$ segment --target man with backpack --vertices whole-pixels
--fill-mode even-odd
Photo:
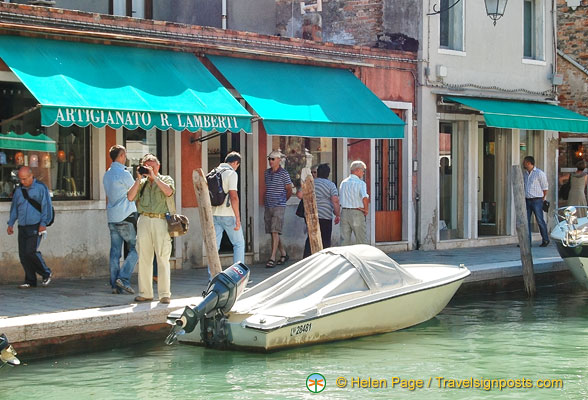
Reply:
[[[52,277],[52,272],[47,266],[38,248],[46,229],[53,222],[53,212],[51,198],[47,186],[35,179],[30,167],[24,166],[19,169],[18,174],[20,185],[15,191],[12,200],[7,230],[8,235],[12,235],[14,223],[18,220],[18,235],[19,255],[21,263],[25,272],[25,282],[17,287],[25,289],[38,286],[36,274],[42,275],[42,286],[48,286]]]
[[[207,175],[207,179],[211,200],[214,226],[216,235],[217,249],[219,250],[224,230],[233,246],[233,263],[245,262],[245,243],[243,231],[241,226],[238,191],[238,175],[236,171],[239,167],[241,162],[241,155],[237,152],[231,152],[225,157],[225,161]]]

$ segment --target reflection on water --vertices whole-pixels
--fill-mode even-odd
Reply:
[[[33,361],[27,366],[0,370],[0,377],[3,381],[0,399],[177,399],[248,399],[305,398],[346,399],[350,398],[471,399],[553,398],[588,399],[588,292],[575,287],[542,289],[535,300],[527,300],[523,293],[480,298],[462,298],[451,303],[437,318],[413,328],[388,334],[267,354],[219,351],[184,345],[164,346],[161,342],[52,360]],[[536,384],[537,379],[563,379],[564,389],[515,389],[493,390],[439,388],[437,377],[449,379],[531,379]],[[387,379],[388,388],[336,388],[335,379],[344,376],[350,384],[352,378]],[[327,388],[320,395],[307,392],[305,380],[313,371],[325,375]],[[391,388],[391,378],[424,379],[425,388],[413,392],[399,387]],[[426,388],[429,378],[432,387]]]

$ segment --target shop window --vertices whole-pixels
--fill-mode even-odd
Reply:
[[[336,169],[336,140],[329,138],[312,138],[281,136],[272,136],[272,149],[281,151],[286,155],[286,159],[282,161],[282,166],[289,174],[294,186],[294,192],[300,188],[303,169],[307,168],[311,171],[316,168],[319,164],[326,163],[331,167],[331,181],[337,182]]]
[[[54,200],[76,200],[89,198],[90,129],[73,126],[68,128],[56,126],[49,128],[40,127],[40,110],[26,112],[36,105],[37,101],[22,84],[4,82],[0,84],[0,120],[5,121],[0,130],[0,200],[9,201],[18,182],[16,175],[19,167],[26,166],[31,168],[36,179],[47,185],[52,194]],[[18,119],[10,120],[13,116],[22,114]]]
[[[148,131],[141,128],[130,130],[126,128],[123,128],[123,144],[127,151],[127,165],[133,168],[133,176],[135,176],[134,170],[135,171],[144,155],[150,153],[156,155],[162,163],[161,150],[161,134],[158,134],[158,129],[152,129]],[[164,174],[163,162],[159,173]]]

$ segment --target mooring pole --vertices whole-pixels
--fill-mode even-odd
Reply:
[[[524,284],[526,291],[529,296],[534,296],[536,292],[534,276],[534,271],[531,247],[530,235],[527,218],[523,177],[520,165],[512,165],[511,179],[512,183],[516,218],[516,227],[520,250],[522,264]]]
[[[216,237],[213,220],[212,209],[207,182],[204,173],[201,168],[193,171],[193,182],[197,200],[200,220],[203,239],[204,241],[211,277],[213,277],[220,273],[222,270],[219,254],[216,245]]]
[[[303,203],[304,203],[305,218],[307,226],[311,252],[313,254],[323,249],[317,206],[316,202],[314,180],[311,174],[309,174],[302,184]]]

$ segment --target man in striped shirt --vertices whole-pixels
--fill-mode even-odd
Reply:
[[[328,179],[330,174],[330,168],[328,164],[320,164],[317,168],[314,182],[316,202],[323,248],[327,248],[331,247],[331,241],[333,221],[333,213],[335,216],[334,224],[340,223],[340,208],[338,192],[335,184]],[[303,256],[305,258],[311,255],[310,241],[307,234]],[[298,192],[302,197],[302,190]],[[313,175],[315,175],[313,170]]]
[[[546,175],[543,171],[535,167],[535,159],[531,156],[526,156],[523,161],[523,166],[525,170],[523,175],[524,179],[524,183],[528,223],[529,229],[529,238],[531,241],[531,227],[532,215],[534,213],[538,224],[542,239],[541,247],[545,247],[549,244],[549,240],[546,223],[544,219],[542,206],[547,194],[548,188],[548,183]]]
[[[353,161],[350,167],[350,176],[341,182],[339,193],[340,194],[341,216],[341,237],[343,246],[352,244],[351,239],[352,231],[355,236],[355,242],[358,244],[368,244],[366,233],[366,217],[368,213],[369,197],[366,184],[363,180],[366,168],[366,164],[361,161]]]
[[[272,250],[270,258],[266,264],[266,268],[272,268],[276,265],[284,264],[289,258],[289,257],[280,239],[280,235],[282,231],[286,203],[292,194],[292,182],[288,172],[283,169],[280,165],[281,159],[285,156],[279,151],[272,151],[268,156],[268,160],[270,167],[264,172],[266,190],[264,198],[265,210],[264,216],[265,228],[266,233],[270,233],[272,238]],[[280,252],[280,258],[276,260],[278,249]]]

